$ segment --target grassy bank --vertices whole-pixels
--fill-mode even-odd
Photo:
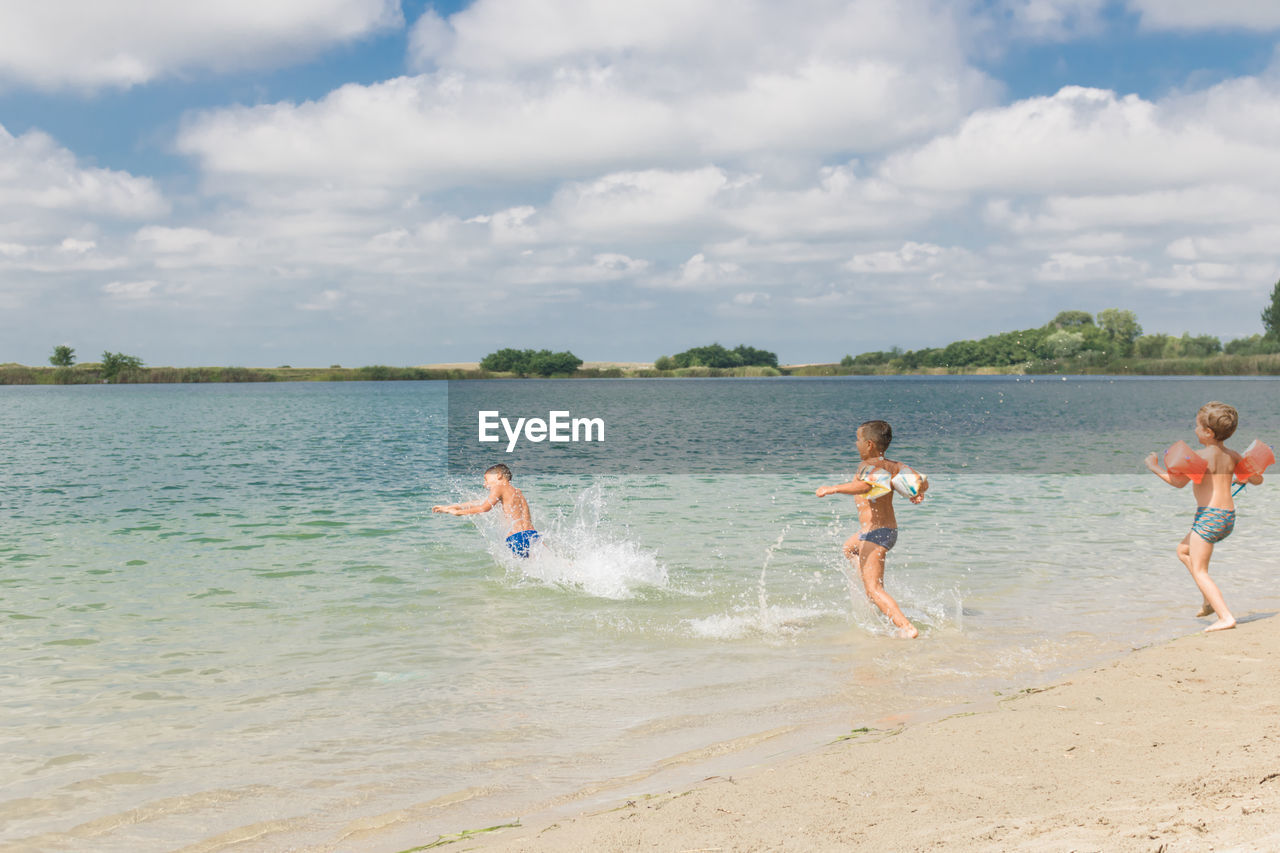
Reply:
[[[1280,354],[1260,355],[1218,355],[1197,358],[1153,359],[1127,358],[1105,361],[1090,357],[1026,362],[1013,366],[989,367],[922,368],[912,371],[896,370],[886,365],[805,364],[796,366],[719,368],[693,367],[659,371],[651,367],[585,367],[574,372],[570,378],[708,378],[806,376],[936,375],[1051,375],[1056,374],[1125,375],[1280,376]],[[147,367],[129,371],[108,379],[99,364],[84,364],[66,368],[28,366],[13,363],[0,365],[0,385],[22,385],[165,384],[250,382],[443,380],[513,378],[512,374],[464,368],[370,366],[354,368]]]
[[[488,378],[490,374],[477,370],[374,366],[351,368],[332,367],[322,368],[168,367],[147,367],[122,372],[109,379],[98,364],[77,365],[69,368],[34,367],[10,363],[0,366],[0,385],[77,385],[109,383],[118,384],[171,384],[246,382],[350,381],[433,380]]]

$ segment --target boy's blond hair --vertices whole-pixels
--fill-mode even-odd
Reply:
[[[1217,440],[1224,441],[1234,433],[1238,425],[1238,412],[1233,406],[1217,401],[1211,401],[1200,408],[1196,417],[1211,431]]]
[[[483,474],[487,475],[491,473],[496,475],[501,479],[510,482],[512,479],[512,473],[507,465],[499,463],[488,468]]]

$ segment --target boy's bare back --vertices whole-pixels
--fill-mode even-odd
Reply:
[[[1208,469],[1201,482],[1193,484],[1193,491],[1197,506],[1204,506],[1225,509],[1234,509],[1233,488],[1233,474],[1241,459],[1240,454],[1222,445],[1211,445],[1194,452],[1206,461]]]
[[[514,486],[509,482],[501,482],[499,486],[490,492],[489,500],[501,503],[503,510],[511,525],[510,532],[514,533],[533,529],[529,505],[521,490]]]

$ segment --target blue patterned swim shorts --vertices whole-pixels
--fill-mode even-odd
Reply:
[[[1233,530],[1235,518],[1235,511],[1209,507],[1198,507],[1191,529],[1202,538],[1211,544],[1217,543],[1230,535]]]
[[[541,538],[539,533],[535,530],[525,530],[514,533],[507,537],[506,543],[516,557],[526,558],[530,556],[530,550],[533,544]]]

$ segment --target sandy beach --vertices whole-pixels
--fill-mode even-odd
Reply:
[[[520,826],[466,837],[454,849],[526,851],[664,850],[669,851],[861,850],[1036,851],[1276,851],[1280,843],[1280,619],[1258,613],[1231,632],[1192,635],[1133,653],[1050,686],[994,699],[990,707],[916,724],[857,732],[814,752],[654,796],[620,796],[614,806],[565,819],[522,816]]]

